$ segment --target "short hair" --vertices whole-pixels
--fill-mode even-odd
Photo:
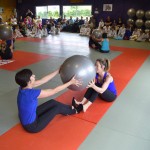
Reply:
[[[102,36],[102,38],[107,38],[107,33],[103,33]]]
[[[21,89],[22,88],[26,87],[29,81],[30,81],[30,77],[31,77],[33,73],[32,72],[30,69],[24,69],[16,73],[15,78],[16,83],[19,85],[20,85]]]

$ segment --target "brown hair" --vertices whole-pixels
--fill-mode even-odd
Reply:
[[[110,69],[110,63],[109,59],[105,59],[107,58],[103,59],[99,59],[95,60],[97,61],[102,65],[104,66],[104,71],[109,71]]]

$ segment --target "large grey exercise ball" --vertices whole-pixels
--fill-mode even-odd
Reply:
[[[131,8],[127,11],[128,16],[130,17],[134,17],[136,13],[135,9]]]
[[[134,24],[134,20],[130,18],[127,20],[127,24],[132,24],[133,25]]]
[[[145,23],[145,27],[148,29],[150,29],[150,20],[146,20]]]
[[[137,27],[142,27],[144,23],[142,19],[137,19],[135,23]]]
[[[150,19],[150,10],[149,10],[145,12],[145,15],[146,19]]]
[[[0,26],[0,39],[3,40],[7,40],[11,39],[13,34],[12,27],[8,25],[2,24]]]
[[[94,31],[93,29],[92,35],[93,35],[97,38],[101,38],[102,36],[102,34],[100,30],[96,29]]]
[[[144,16],[144,11],[142,10],[137,10],[136,15],[138,19],[142,19]]]
[[[94,79],[96,74],[95,66],[91,60],[87,57],[82,55],[76,55],[72,56],[66,59],[62,65],[60,71],[60,76],[63,83],[65,83],[71,80],[74,75],[76,77],[74,78],[82,81],[82,86],[81,84],[78,88],[76,85],[72,85],[68,87],[70,89],[75,91],[79,91],[85,89],[90,81]]]

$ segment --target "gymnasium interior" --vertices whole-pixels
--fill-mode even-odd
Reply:
[[[111,37],[109,39],[110,49],[109,53],[101,53],[100,51],[89,46],[89,35],[80,35],[80,26],[77,30],[63,29],[57,34],[49,33],[47,36],[41,37],[24,36],[15,38],[13,53],[13,58],[9,61],[4,62],[0,58],[0,146],[0,150],[150,150],[150,120],[149,118],[150,110],[150,37],[145,40],[141,41],[126,39],[119,40]],[[110,60],[111,64],[110,72],[116,85],[117,93],[117,97],[115,101],[111,102],[104,102],[99,96],[86,112],[81,112],[78,114],[65,116],[58,114],[40,133],[29,133],[24,130],[21,125],[18,117],[17,96],[19,87],[15,81],[15,76],[18,71],[27,68],[31,69],[36,76],[36,79],[39,79],[60,67],[66,59],[75,55],[82,55],[88,57],[94,64],[97,58],[106,58]],[[45,11],[45,8],[52,8],[49,6],[57,6],[59,12],[58,16],[64,16],[65,6],[69,7],[76,8],[76,16],[80,18],[82,16],[77,13],[77,9],[81,6],[90,6],[91,10],[89,17],[94,16],[95,20],[95,25],[94,29],[97,29],[101,18],[104,20],[109,16],[112,21],[121,18],[124,24],[131,24],[139,29],[150,33],[150,4],[149,0],[74,0],[4,0],[0,0],[0,15],[4,23],[9,21],[10,16],[14,15],[19,20],[20,16],[25,17],[28,9],[36,16],[38,8]],[[86,88],[77,92],[67,88],[66,89],[50,97],[38,100],[38,106],[50,99],[54,99],[65,104],[71,105],[73,97],[80,100],[83,98]],[[59,74],[48,82],[39,87],[41,89],[54,88],[63,83]],[[44,25],[51,15],[46,18],[41,16],[41,25]],[[69,20],[71,13],[67,16]],[[0,37],[3,36],[1,30]],[[75,14],[73,18],[76,19]]]

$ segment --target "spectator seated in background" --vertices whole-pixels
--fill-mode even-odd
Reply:
[[[116,27],[111,27],[107,34],[107,37],[113,38],[117,36],[117,32],[115,28]]]
[[[1,12],[0,14],[0,19],[3,19]]]
[[[48,36],[48,34],[47,30],[46,25],[44,25],[41,32],[41,36],[44,37]]]
[[[50,34],[51,25],[49,21],[50,20],[46,20],[45,24],[47,29],[47,33]]]
[[[61,28],[61,23],[59,22],[56,26],[55,30],[55,34],[60,34]]]
[[[90,36],[91,28],[90,27],[83,24],[80,29],[80,35]]]
[[[72,31],[72,30],[74,22],[72,18],[72,17],[71,15],[69,21],[68,19],[66,23],[67,23],[65,27],[64,26],[63,31],[73,32]]]
[[[54,22],[53,23],[52,21],[51,26],[50,34],[55,35],[55,32],[56,30]]]
[[[107,33],[103,33],[102,35],[101,42],[101,47],[100,52],[105,53],[109,53],[110,49],[109,44],[109,39],[107,37]]]
[[[121,17],[119,17],[117,21],[117,25],[118,29],[122,26],[123,23]]]
[[[87,16],[84,22],[85,27],[89,27],[89,20]]]
[[[97,50],[98,48],[100,51],[101,47],[101,38],[96,38],[95,35],[92,34],[92,29],[89,37],[89,47],[90,47]]]
[[[67,24],[67,20],[65,14],[64,17],[61,22],[61,29],[60,27],[61,31],[65,30],[65,28]]]
[[[114,38],[117,40],[123,40],[124,35],[126,30],[124,23],[121,28],[120,26],[117,36]]]
[[[131,35],[132,35],[131,31],[129,26],[127,26],[123,39],[125,40],[129,40]]]
[[[77,16],[76,19],[73,24],[72,28],[72,32],[76,33],[79,32],[79,20]]]
[[[101,17],[98,27],[98,29],[100,29],[104,27],[104,22],[102,18]]]
[[[42,20],[39,15],[37,19],[36,18],[36,23],[40,30],[41,28],[42,30]]]
[[[82,16],[81,15],[81,19],[79,21],[78,26],[80,30],[81,27],[85,22]]]
[[[111,22],[110,16],[107,16],[105,23],[105,26],[111,26],[112,24],[112,20]]]
[[[140,34],[136,41],[139,42],[147,41],[145,40],[148,38],[148,34],[147,34],[142,30],[141,29]]]
[[[0,24],[4,24],[2,18],[0,18]]]
[[[20,31],[19,26],[18,24],[15,28],[16,38],[18,38],[23,37],[22,33]]]
[[[13,57],[13,49],[12,45],[9,47],[6,42],[7,41],[3,41],[1,44],[0,49],[0,55],[2,60],[6,60],[14,58]]]
[[[111,28],[111,26],[107,25],[106,24],[103,28],[103,32],[105,33],[109,33]]]
[[[41,38],[41,31],[42,33],[41,29],[36,25],[38,24],[34,24],[32,30],[31,34],[29,29],[29,31],[26,32],[30,32],[26,34],[28,34],[28,36],[34,37]]]
[[[149,42],[150,42],[150,30],[148,30],[146,34],[147,34],[147,38],[146,41]]]
[[[130,35],[130,40],[135,40],[133,41],[137,40],[137,39],[140,35],[140,30],[136,28],[135,28],[131,36]]]
[[[96,28],[96,20],[94,16],[92,16],[91,18],[90,16],[89,25],[91,29],[92,30]]]
[[[21,34],[25,37],[27,36],[27,28],[24,22],[20,24],[20,30]]]

